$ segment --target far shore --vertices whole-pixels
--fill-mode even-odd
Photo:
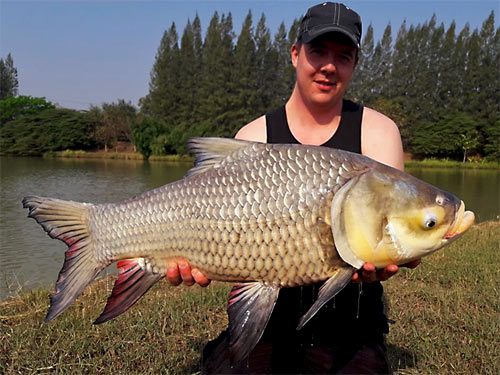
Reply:
[[[490,162],[482,160],[475,160],[463,162],[446,159],[429,158],[422,160],[409,159],[407,154],[405,154],[405,167],[410,168],[455,168],[478,169],[500,169],[500,164],[497,162]],[[94,151],[96,152],[76,150],[78,151],[68,150],[63,151],[51,152],[43,155],[44,158],[70,158],[93,159],[133,160],[144,160],[143,155],[138,152],[134,152]],[[151,155],[148,161],[169,162],[193,162],[194,158],[189,155],[185,154],[183,155]]]
[[[44,158],[70,158],[93,159],[102,159],[125,160],[145,160],[143,155],[138,152],[118,152],[110,151],[106,152],[102,151],[87,151],[75,150],[77,151],[69,150],[64,151],[50,152],[43,155]],[[194,162],[194,157],[186,154],[184,155],[151,155],[148,160],[153,161],[180,162]]]

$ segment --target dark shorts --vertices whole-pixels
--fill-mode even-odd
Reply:
[[[251,353],[248,360],[236,366],[231,366],[229,359],[229,349],[227,332],[223,332],[218,338],[208,343],[203,352],[202,363],[202,374],[209,374],[330,374],[392,374],[383,344],[374,344],[347,345],[340,347],[309,345],[274,345],[270,343],[260,342]]]

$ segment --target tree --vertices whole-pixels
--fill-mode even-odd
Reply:
[[[215,12],[208,27],[203,47],[203,63],[201,83],[200,111],[203,113],[203,118],[200,122],[197,130],[198,135],[204,135],[228,137],[233,136],[236,128],[242,125],[235,122],[238,119],[233,112],[236,107],[238,96],[234,87],[229,83],[234,75],[232,71],[234,66],[233,45],[234,34],[232,28],[232,17],[230,13],[226,16],[222,15],[220,19],[217,12]]]
[[[371,93],[374,95],[387,95],[390,85],[389,80],[392,67],[392,31],[390,23],[385,29],[381,41],[377,43],[376,47],[373,54],[372,73],[373,78],[371,82]]]
[[[478,123],[468,113],[461,113],[449,114],[445,116],[438,122],[418,123],[415,129],[412,141],[413,151],[418,154],[429,156],[449,157],[456,158],[477,147],[479,141],[477,129]]]
[[[55,107],[52,103],[45,100],[45,98],[26,96],[16,96],[18,97],[8,96],[8,97],[0,101],[0,128],[6,123],[8,122],[24,116],[38,113],[48,109],[54,109]]]
[[[18,90],[18,75],[17,70],[14,66],[13,60],[11,54],[9,53],[4,61],[1,57],[0,60],[0,101],[10,96],[17,96]]]
[[[350,85],[348,94],[352,97],[354,101],[364,102],[367,101],[371,94],[371,90],[373,78],[372,71],[373,73],[373,57],[374,49],[373,28],[371,24],[368,27],[359,52],[358,59],[358,63],[352,81]]]
[[[467,159],[467,155],[469,151],[476,149],[479,144],[479,134],[476,129],[472,129],[465,133],[460,134],[457,143],[458,147],[463,151],[463,159],[462,161],[464,164]]]
[[[60,151],[69,149],[74,150],[88,150],[94,148],[96,144],[93,135],[96,124],[89,118],[88,114],[81,111],[66,109],[54,109],[45,110],[38,113],[29,114],[8,122],[0,129],[0,149],[3,154],[9,154],[31,156],[39,156],[46,152],[53,151]]]
[[[500,162],[500,118],[497,118],[495,122],[486,128],[486,144],[484,148],[486,159],[494,161]]]
[[[234,105],[235,117],[239,117],[244,121],[250,121],[252,116],[251,107],[256,96],[255,91],[257,86],[256,77],[255,61],[256,57],[255,45],[253,36],[252,17],[251,11],[249,11],[244,21],[235,46],[233,59],[234,63],[234,67],[231,71],[231,81],[227,84],[232,86],[236,96]]]
[[[93,106],[90,109],[89,114],[93,120],[98,124],[95,131],[95,138],[98,143],[104,145],[105,151],[106,153],[109,148],[115,146],[118,141],[130,142],[131,138],[131,125],[136,116],[136,109],[131,103],[119,98],[117,103],[103,103],[101,108]]]
[[[292,67],[290,55],[290,51],[291,45],[287,38],[287,34],[284,22],[282,22],[279,27],[277,32],[274,37],[272,49],[274,56],[273,64],[275,65],[276,73],[276,78],[273,83],[276,93],[272,102],[271,107],[276,107],[284,105],[291,92],[292,88],[290,86],[293,82],[293,80],[289,81],[288,76],[288,72]]]
[[[273,49],[271,38],[271,34],[265,23],[266,19],[264,14],[262,14],[255,31],[256,59],[256,64],[255,68],[257,77],[256,100],[255,106],[253,109],[252,118],[254,118],[259,114],[265,113],[271,109],[271,103],[277,94],[275,85],[275,81],[278,73],[277,68],[278,57]],[[250,117],[247,122],[252,119]]]
[[[154,145],[155,140],[166,133],[165,124],[160,120],[156,118],[149,116],[144,116],[133,123],[132,128],[133,140],[135,145],[139,151],[144,157],[147,160],[152,153],[154,147],[158,148],[158,142]]]
[[[140,100],[141,109],[143,113],[160,117],[165,121],[169,121],[170,117],[174,117],[178,115],[178,103],[180,80],[179,75],[183,68],[180,63],[179,56],[178,38],[175,23],[172,23],[170,29],[164,32],[160,43],[151,74],[148,95]]]

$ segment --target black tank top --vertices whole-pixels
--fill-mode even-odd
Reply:
[[[363,107],[358,105],[352,101],[344,100],[342,108],[341,120],[336,131],[330,139],[321,146],[336,148],[356,153],[361,153],[361,126],[363,111]],[[284,105],[266,114],[267,143],[296,144],[300,143],[293,135],[290,130]]]
[[[325,345],[329,346],[358,345],[383,342],[383,334],[388,332],[387,320],[383,310],[382,296],[383,292],[382,285],[378,282],[365,284],[358,284],[350,283],[333,299],[324,306],[300,331],[295,330],[299,319],[310,308],[317,297],[318,291],[321,284],[304,287],[285,288],[281,290],[272,315],[262,338],[263,342],[272,342],[274,347],[281,348],[286,356],[286,348],[295,345]],[[341,149],[361,154],[361,126],[363,107],[350,101],[344,100],[339,126],[333,136],[321,146]],[[284,105],[266,114],[267,143],[298,144],[299,143],[290,131]]]

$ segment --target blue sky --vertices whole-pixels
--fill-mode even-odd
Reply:
[[[198,13],[204,33],[215,10],[220,14],[232,14],[235,34],[239,33],[243,21],[249,10],[253,13],[254,26],[263,12],[266,17],[266,25],[275,33],[280,23],[284,22],[287,29],[295,18],[299,18],[308,8],[320,1],[281,0],[275,1],[221,1],[55,1],[10,1],[0,0],[0,55],[4,58],[11,52],[19,75],[19,93],[23,95],[42,96],[65,108],[87,109],[92,104],[97,105],[122,99],[130,101],[136,106],[139,99],[147,94],[150,73],[162,34],[175,21],[180,36],[188,19],[193,19]],[[478,28],[494,9],[497,28],[500,6],[499,0],[453,1],[402,0],[398,1],[346,1],[345,4],[357,11],[362,17],[364,27],[373,24],[376,40],[390,22],[395,34],[403,21],[415,25],[425,23],[435,13],[439,22],[443,22],[447,28],[454,19],[460,31],[468,21],[472,29]]]

